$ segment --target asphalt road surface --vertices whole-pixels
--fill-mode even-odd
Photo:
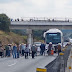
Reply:
[[[25,57],[21,57],[18,59],[13,59],[12,57],[6,58],[0,58],[0,72],[36,72],[36,68],[40,67],[41,68],[45,67],[45,66],[56,58],[57,54],[52,55],[54,56],[47,56],[49,55],[43,56],[38,56],[34,58],[36,59],[32,59],[30,55],[28,59],[23,58]]]

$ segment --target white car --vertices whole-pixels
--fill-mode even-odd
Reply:
[[[41,42],[34,42],[34,46],[35,45],[37,46],[37,50],[39,53],[40,49]]]

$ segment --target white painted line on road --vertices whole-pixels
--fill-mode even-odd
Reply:
[[[18,62],[16,61],[12,64],[11,64],[7,66],[12,66],[16,64]]]
[[[12,66],[16,64],[17,63],[13,63],[13,64],[7,66]]]

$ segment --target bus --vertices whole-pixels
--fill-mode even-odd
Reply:
[[[63,32],[62,34],[61,30],[55,28],[53,29],[49,29],[48,31],[44,32],[44,36],[46,45],[48,45],[51,41],[53,45],[53,46],[57,46],[59,42],[60,43],[62,47],[63,45]]]

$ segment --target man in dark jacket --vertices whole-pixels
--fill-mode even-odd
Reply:
[[[6,55],[7,56],[9,56],[9,46],[7,45],[5,45]]]
[[[32,53],[32,57],[33,59],[35,54],[37,50],[37,49],[35,45],[32,45],[31,49]]]
[[[42,56],[45,50],[45,44],[41,44],[40,46],[41,52],[41,54]]]
[[[1,44],[0,45],[0,53],[1,59],[3,56],[3,50],[4,50]]]

